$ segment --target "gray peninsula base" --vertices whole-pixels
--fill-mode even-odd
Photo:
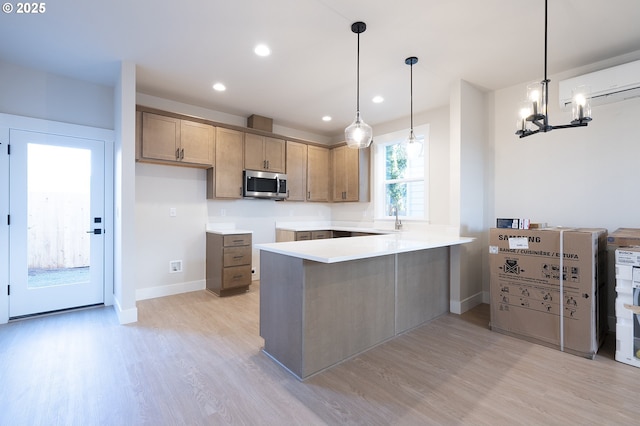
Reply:
[[[323,263],[263,250],[261,254],[260,303],[260,334],[265,340],[264,352],[300,379],[304,379],[449,311],[449,246],[333,263]]]

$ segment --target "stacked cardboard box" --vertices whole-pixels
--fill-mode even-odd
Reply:
[[[616,290],[617,296],[615,305],[616,317],[616,346],[615,359],[621,362],[640,367],[640,247],[623,247],[615,251]]]
[[[490,259],[491,329],[578,355],[590,358],[594,358],[606,331],[606,317],[601,308],[606,306],[606,229],[582,229],[549,228],[537,230],[490,229]]]
[[[607,241],[608,271],[608,289],[607,294],[608,300],[608,304],[606,308],[608,317],[608,330],[616,330],[617,326],[617,321],[615,303],[617,298],[616,287],[616,282],[615,253],[618,248],[632,246],[640,246],[640,229],[632,228],[618,228],[613,232],[608,234]]]

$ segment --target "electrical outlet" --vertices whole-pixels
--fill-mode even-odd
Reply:
[[[182,260],[173,260],[175,261],[170,261],[169,270],[170,273],[175,273],[182,272]]]

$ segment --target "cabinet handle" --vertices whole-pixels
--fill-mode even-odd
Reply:
[[[184,148],[182,148],[180,152],[180,159],[183,160],[184,158]]]
[[[270,162],[271,161],[267,160],[266,159],[267,169],[270,169]]]
[[[244,255],[240,255],[238,256],[234,256],[233,259],[240,259],[244,258]]]
[[[309,193],[308,191],[307,199],[311,199],[310,191]]]
[[[175,153],[176,159],[177,160],[181,159],[180,158],[179,154],[180,150],[179,148],[177,149],[176,150],[176,155]]]
[[[263,160],[263,169],[266,169],[267,168],[266,164],[267,164],[266,160]]]
[[[241,279],[242,277],[242,275],[234,275],[233,278],[234,280]]]
[[[243,191],[241,186],[239,190],[239,195],[242,196],[243,195]]]

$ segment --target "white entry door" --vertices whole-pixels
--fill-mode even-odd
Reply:
[[[29,131],[11,129],[9,134],[11,151],[9,157],[9,201],[10,215],[9,238],[9,318],[15,318],[35,314],[104,303],[104,236],[105,202],[105,146],[103,141]]]

